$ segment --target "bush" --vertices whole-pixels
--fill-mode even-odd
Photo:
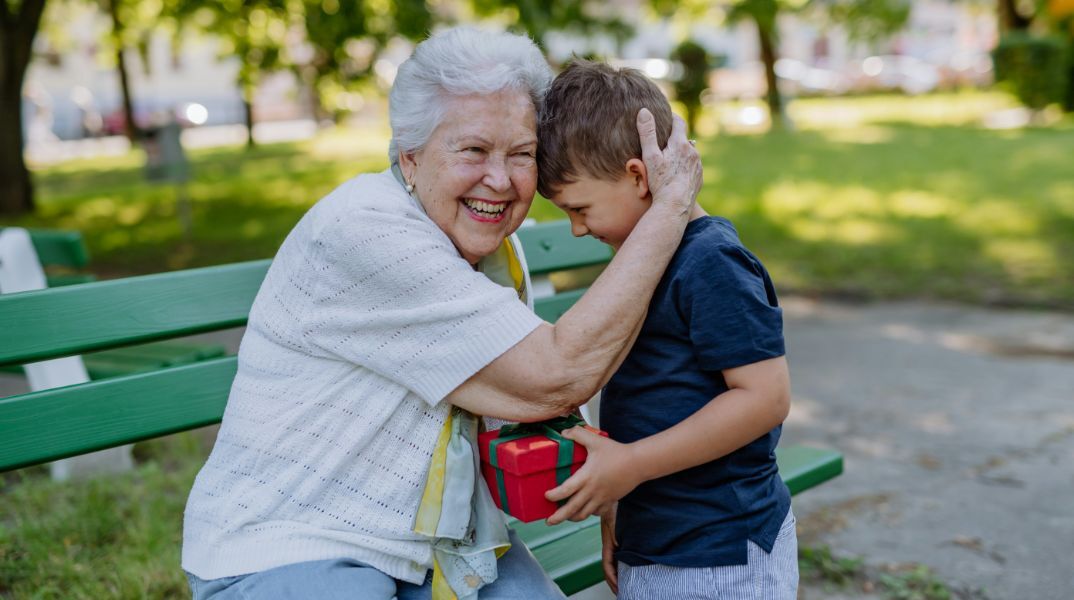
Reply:
[[[997,81],[1006,84],[1022,103],[1032,110],[1040,110],[1052,103],[1064,101],[1068,83],[1069,57],[1065,41],[1056,37],[1035,36],[1020,32],[1013,32],[1003,37],[993,52],[994,69]]]
[[[711,66],[711,59],[706,49],[692,40],[686,40],[676,47],[671,56],[673,60],[679,62],[682,67],[682,74],[674,83],[674,89],[677,100],[683,104],[687,111],[687,118],[689,129],[694,132],[701,105],[701,94],[708,86],[708,76]]]

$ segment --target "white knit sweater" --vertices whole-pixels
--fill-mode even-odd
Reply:
[[[214,449],[196,479],[185,510],[182,568],[205,580],[237,575],[310,560],[352,557],[399,579],[420,584],[432,562],[430,541],[412,531],[432,452],[450,406],[442,398],[541,324],[511,289],[499,286],[467,265],[450,241],[387,171],[351,179],[319,202],[301,220],[282,245],[255,300],[238,356],[238,369]]]

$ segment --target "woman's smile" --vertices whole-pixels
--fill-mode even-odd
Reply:
[[[468,215],[473,219],[479,222],[488,223],[498,223],[504,220],[508,212],[510,205],[509,201],[490,200],[477,198],[464,198],[460,201],[466,207]]]

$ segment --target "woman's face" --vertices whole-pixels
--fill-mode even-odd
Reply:
[[[526,93],[506,90],[494,94],[457,97],[447,100],[443,119],[423,149],[400,156],[400,166],[405,179],[414,186],[414,191],[428,215],[447,235],[463,257],[472,264],[496,251],[505,238],[519,227],[526,216],[536,190],[536,117],[533,105]]]

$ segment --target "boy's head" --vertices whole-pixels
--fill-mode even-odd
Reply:
[[[656,85],[637,70],[613,68],[603,63],[574,60],[556,77],[545,97],[538,121],[538,191],[570,215],[573,233],[578,236],[589,234],[617,248],[626,238],[651,202],[636,121],[639,110],[646,107],[654,116],[659,145],[665,147],[672,128],[672,114],[667,99]]]

